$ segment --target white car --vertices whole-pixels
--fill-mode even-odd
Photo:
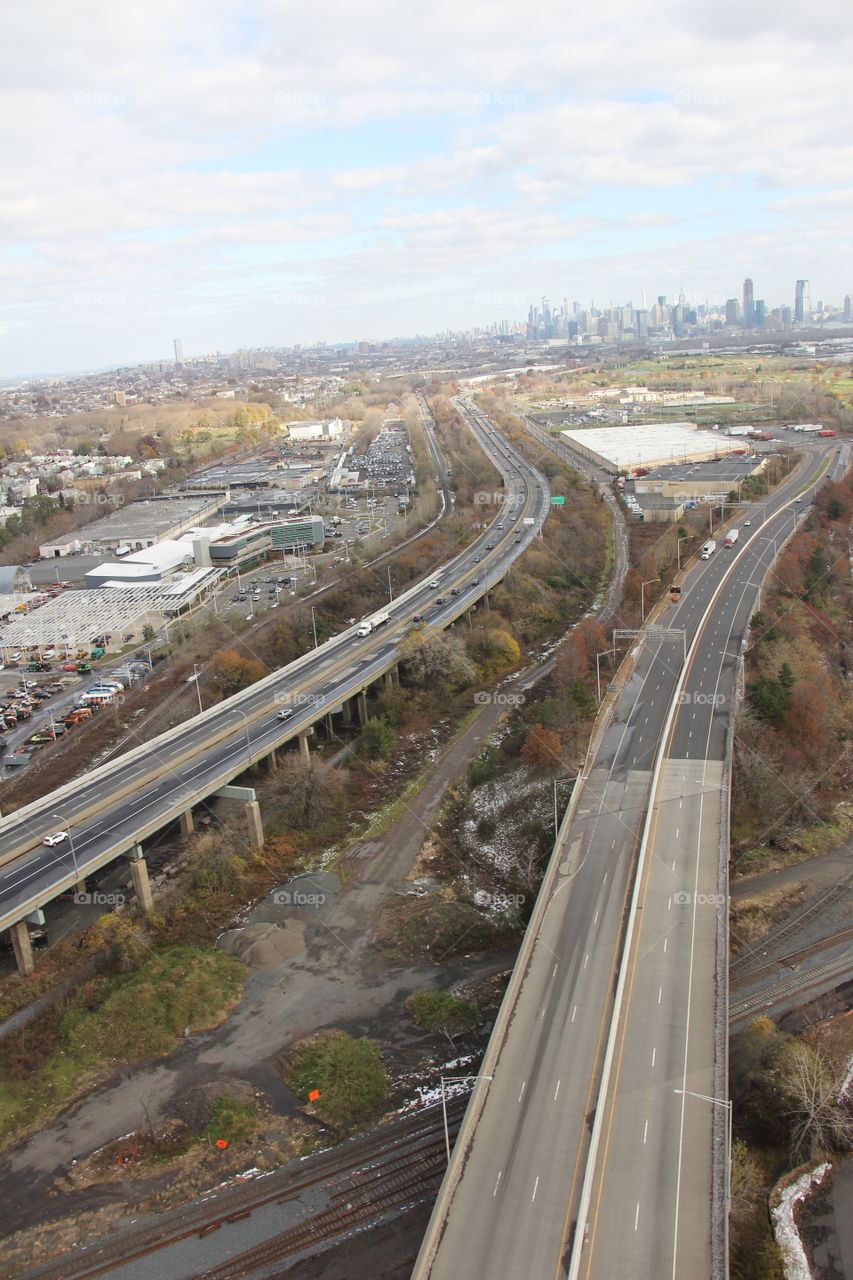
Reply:
[[[58,831],[44,837],[43,844],[47,846],[54,846],[65,842],[68,838],[68,833],[65,831]]]

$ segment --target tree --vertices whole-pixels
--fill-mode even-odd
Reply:
[[[360,746],[363,753],[370,759],[388,759],[392,753],[396,742],[396,734],[393,727],[385,719],[378,717],[370,717],[365,723],[360,734]]]
[[[296,1095],[306,1101],[315,1090],[320,1094],[316,1101],[317,1110],[339,1127],[349,1127],[373,1114],[387,1095],[387,1083],[376,1043],[366,1038],[356,1040],[344,1032],[332,1031],[299,1048],[292,1054],[287,1084]]]
[[[464,643],[458,637],[441,632],[425,635],[419,631],[414,631],[401,646],[401,656],[404,675],[414,685],[424,687],[431,685],[457,686],[472,682],[477,674],[465,651]]]
[[[521,749],[521,758],[525,765],[555,770],[560,766],[562,757],[562,744],[559,735],[537,723],[532,726]]]
[[[846,1072],[835,1067],[822,1049],[802,1040],[794,1040],[787,1048],[780,1065],[780,1085],[791,1121],[791,1144],[793,1157],[797,1162],[831,1150],[847,1150],[853,1143],[853,1120],[841,1092]]]
[[[268,674],[265,665],[257,659],[245,658],[234,650],[224,650],[213,655],[208,668],[213,684],[223,697],[227,697],[247,687]]]
[[[452,1044],[454,1037],[474,1029],[481,1020],[480,1012],[474,1004],[444,991],[424,991],[409,996],[405,1003],[405,1007],[417,1024],[430,1031],[445,1034]]]

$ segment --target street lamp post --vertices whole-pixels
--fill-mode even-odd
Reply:
[[[80,883],[80,878],[75,848],[70,825],[62,814],[54,812],[53,816],[57,818],[61,824],[62,829],[67,831],[74,872],[75,881],[75,885]]]
[[[387,567],[389,597],[390,602],[394,600],[393,590],[392,587],[390,569],[390,564]]]
[[[726,1126],[726,1204],[728,1209],[731,1199],[731,1168],[732,1146],[732,1119],[733,1105],[731,1099],[719,1098],[684,1089],[674,1088],[674,1094],[691,1096],[716,1106],[722,1106],[727,1111]]]
[[[644,596],[644,589],[646,585],[650,585],[652,583],[661,581],[660,577],[649,580],[647,580],[641,583],[641,621],[644,621],[645,617]]]
[[[576,775],[572,777],[565,776],[560,778],[554,777],[553,782],[554,821],[555,837],[556,842],[559,830],[558,806],[557,797],[557,781],[565,781],[573,783],[577,782],[580,775]]]
[[[204,710],[201,697],[199,681],[198,664],[193,664],[194,677],[198,699],[199,713],[202,714]]]
[[[451,1154],[446,1106],[445,1082],[464,1082],[475,1081],[479,1079],[493,1080],[491,1075],[482,1076],[478,1075],[450,1076],[440,1076],[444,1133],[447,1159],[449,1164]]]
[[[599,651],[596,655],[596,669],[597,691],[597,699],[600,705],[601,699],[600,676],[600,657],[616,653],[616,648],[614,647],[604,651]]]
[[[312,624],[315,650],[318,646],[318,642],[315,609],[313,605],[311,606]]]

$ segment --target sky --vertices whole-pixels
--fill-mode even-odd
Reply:
[[[685,294],[690,303],[724,303],[749,275],[769,307],[792,303],[796,278],[809,278],[812,298],[838,304],[852,289],[853,142],[849,102],[853,9],[849,1],[721,0],[690,7],[681,0],[603,0],[587,6],[544,0],[528,8],[501,0],[364,1],[332,0],[19,0],[0,14],[0,377],[91,369],[171,357],[173,337],[181,337],[186,357],[217,351],[430,334],[521,319],[540,297],[606,306]]]

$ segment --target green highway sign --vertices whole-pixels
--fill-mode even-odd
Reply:
[[[563,505],[565,502],[565,496],[551,496],[550,501],[551,505]]]

